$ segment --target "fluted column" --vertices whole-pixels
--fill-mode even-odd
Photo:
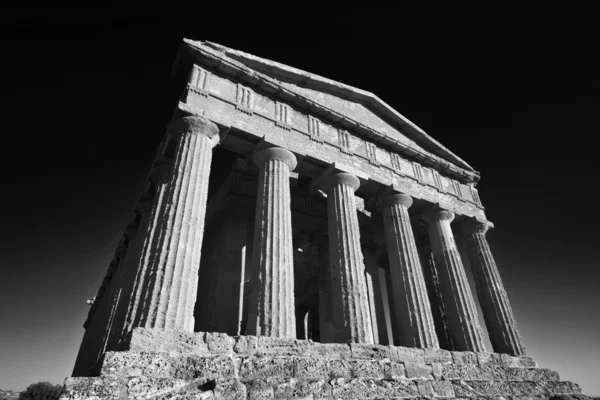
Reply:
[[[494,352],[510,354],[516,356],[525,355],[525,348],[517,328],[516,322],[494,258],[492,254],[485,235],[490,225],[473,220],[469,220],[463,225],[468,255],[475,281],[478,296],[489,335]]]
[[[256,152],[253,159],[259,170],[252,267],[254,287],[249,311],[248,334],[286,338],[296,338],[296,331],[294,296],[294,279],[290,188],[289,184],[290,172],[296,167],[297,161],[293,153],[285,149],[272,147]]]
[[[332,301],[332,305],[339,304],[341,309],[333,309],[336,333],[335,338],[337,342],[373,343],[373,335],[370,317],[364,262],[360,244],[360,236],[355,197],[354,193],[360,185],[358,178],[348,173],[336,173],[325,178],[322,183],[322,187],[327,194],[328,225],[329,239],[329,260],[331,267],[331,273],[332,285],[338,289],[342,300],[338,302]],[[334,294],[337,290],[332,290]]]
[[[449,333],[452,337],[453,350],[460,351],[474,351],[478,352],[485,351],[482,331],[478,320],[476,308],[471,292],[462,261],[459,254],[450,225],[455,216],[453,212],[442,210],[432,211],[428,216],[430,240],[439,282],[439,287],[443,300],[445,308]]]
[[[172,170],[158,183],[149,226],[141,254],[131,307],[128,313],[128,323],[131,328],[137,326],[193,331],[194,325],[193,311],[195,303],[202,241],[204,229],[208,185],[213,148],[219,141],[218,128],[212,121],[197,117],[185,117],[174,121],[168,129],[177,143]]]
[[[407,195],[398,193],[389,195],[383,198],[384,213],[384,226],[389,258],[397,326],[399,333],[400,341],[399,345],[408,347],[429,348],[440,348],[437,338],[421,265],[408,212],[408,208],[412,205],[412,198]]]

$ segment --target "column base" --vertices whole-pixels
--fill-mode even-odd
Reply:
[[[91,399],[144,399],[148,398],[215,399],[300,399],[304,398],[337,399],[375,399],[436,397],[455,398],[480,398],[484,396],[507,396],[550,399],[564,395],[579,399],[587,399],[577,384],[560,380],[556,372],[538,367],[530,357],[516,357],[492,353],[453,352],[437,349],[420,349],[392,346],[360,344],[323,344],[310,341],[267,337],[243,336],[232,337],[227,334],[138,328],[134,330],[124,351],[107,352],[97,377],[67,378],[60,400]]]

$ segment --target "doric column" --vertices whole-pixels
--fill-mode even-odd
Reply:
[[[158,184],[149,225],[140,258],[131,305],[132,309],[128,310],[128,324],[130,328],[137,326],[193,331],[194,325],[193,313],[196,295],[202,241],[203,237],[209,176],[213,149],[219,140],[219,128],[212,122],[200,117],[184,117],[173,122],[168,129],[177,144],[172,169]]]
[[[469,220],[463,225],[465,233],[465,239],[469,259],[475,280],[477,292],[483,314],[494,352],[510,354],[516,356],[525,355],[525,348],[517,328],[516,322],[494,258],[492,254],[485,235],[490,225],[473,220]]]
[[[397,327],[400,333],[400,341],[399,345],[408,347],[429,348],[440,348],[437,338],[421,265],[408,212],[408,208],[412,205],[412,198],[408,195],[396,193],[383,197],[384,217],[384,227],[387,244],[391,275]]]
[[[485,350],[482,332],[479,323],[475,304],[471,292],[462,261],[459,254],[450,225],[455,216],[451,211],[437,210],[428,214],[430,240],[439,282],[439,287],[443,300],[445,308],[449,333],[452,337],[453,350],[460,351],[472,351],[481,352]]]
[[[440,348],[447,350],[453,350],[451,339],[448,333],[446,319],[446,314],[441,292],[439,288],[439,278],[437,272],[433,255],[431,251],[431,245],[426,224],[422,223],[418,227],[425,227],[424,233],[422,229],[418,237],[418,245],[425,282],[431,306],[434,323]]]
[[[373,343],[373,334],[371,325],[364,263],[361,249],[359,227],[354,193],[360,185],[358,178],[348,173],[336,173],[323,179],[322,188],[327,194],[328,225],[329,239],[329,261],[331,268],[332,285],[340,290],[332,290],[332,294],[338,292],[341,298],[339,302],[333,301],[336,335],[336,342]],[[339,304],[342,308],[338,311],[334,304]]]
[[[248,334],[286,338],[296,338],[296,330],[294,295],[294,277],[290,188],[289,184],[290,172],[296,167],[297,161],[293,153],[285,149],[273,147],[258,151],[253,158],[259,170],[258,192],[257,197],[252,266],[254,287],[249,311]]]

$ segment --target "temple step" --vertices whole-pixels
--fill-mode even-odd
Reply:
[[[216,333],[190,333],[175,331],[136,329],[125,351],[107,352],[98,377],[68,378],[61,399],[270,399],[348,399],[453,398],[469,399],[482,398],[524,398],[549,399],[561,395],[583,400],[579,386],[571,382],[560,381],[557,372],[539,367],[529,357],[513,357],[490,353],[451,352],[437,349],[420,349],[391,346],[356,344],[322,344],[309,341],[246,336],[234,337]]]

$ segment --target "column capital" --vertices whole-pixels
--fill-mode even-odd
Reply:
[[[439,208],[432,210],[425,214],[425,219],[430,222],[443,221],[447,221],[450,223],[454,220],[455,216],[453,212]]]
[[[355,175],[348,173],[342,172],[340,173],[335,173],[324,177],[320,185],[323,190],[327,193],[333,186],[340,185],[346,185],[350,187],[355,191],[360,187],[360,181]]]
[[[487,221],[479,221],[470,217],[469,219],[463,222],[462,225],[464,232],[468,234],[481,233],[485,235],[488,231],[488,230],[494,226]]]
[[[215,123],[205,118],[194,116],[187,116],[175,120],[170,123],[168,130],[175,140],[184,135],[191,134],[200,135],[204,135],[211,139],[213,147],[217,145],[219,141],[219,128]]]
[[[411,196],[401,193],[393,193],[382,196],[382,204],[385,206],[389,206],[399,204],[403,205],[407,208],[411,207],[413,203],[413,200]]]
[[[286,149],[278,147],[270,147],[265,149],[260,150],[253,154],[253,159],[254,163],[260,168],[262,164],[269,160],[279,160],[285,162],[288,166],[291,171],[295,169],[297,165],[297,159],[295,155],[290,151]]]

